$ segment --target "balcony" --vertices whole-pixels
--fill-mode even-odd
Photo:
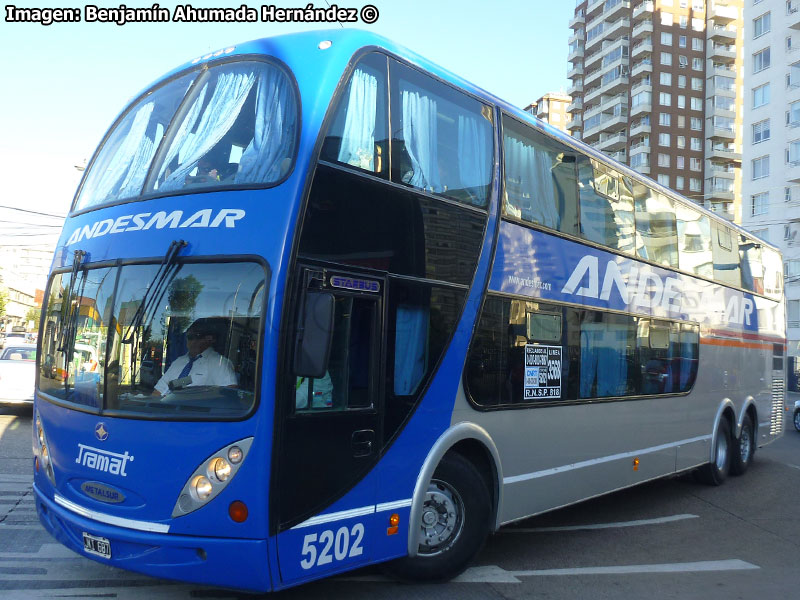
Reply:
[[[728,118],[732,119],[736,119],[736,114],[735,110],[729,110],[718,106],[714,106],[709,114],[707,111],[706,115],[707,117],[711,116],[711,117],[715,116]]]
[[[652,73],[653,71],[652,61],[645,59],[646,60],[641,60],[633,64],[631,73],[631,77],[634,78],[646,73]]]
[[[580,76],[584,74],[584,67],[580,64],[576,64],[568,71],[567,75],[568,79],[572,79],[577,76]]]
[[[600,133],[607,132],[618,131],[627,127],[627,114],[620,114],[618,115],[610,115],[603,119],[591,127],[584,129],[583,138],[587,143],[596,144],[599,140]]]
[[[618,16],[623,14],[627,15],[630,8],[630,2],[627,0],[622,0],[615,5],[610,8],[605,8],[603,13],[604,17],[610,20]],[[607,6],[607,3],[603,6]]]
[[[574,97],[570,103],[567,108],[567,112],[572,113],[582,110],[583,106],[583,101],[581,97]]]
[[[606,152],[606,155],[613,160],[624,164],[626,161],[626,154],[624,150],[620,151],[614,152]]]
[[[569,22],[569,28],[574,29],[584,24],[585,24],[585,14],[578,14],[573,17]]]
[[[583,92],[583,85],[582,81],[573,81],[572,85],[567,89],[567,93],[571,96],[576,95],[574,94]]]
[[[596,47],[599,42],[607,40],[614,40],[621,35],[628,32],[630,27],[630,21],[626,18],[622,18],[612,23],[605,22],[604,28],[603,32],[594,37],[591,41],[587,40],[586,43],[586,48]]]
[[[707,58],[724,63],[730,63],[736,61],[736,47],[731,45],[719,44],[712,43],[709,48]]]
[[[652,20],[652,16],[654,12],[654,2],[651,0],[647,0],[634,7],[632,15],[634,22],[640,19],[648,17]]]
[[[571,131],[576,129],[580,129],[582,126],[582,119],[581,114],[577,113],[572,115],[572,118],[567,122],[566,126],[567,130]]]
[[[636,106],[631,108],[630,112],[630,116],[633,117],[640,114],[650,114],[652,111],[652,103],[641,103]]]
[[[708,174],[715,178],[729,180],[734,180],[736,175],[737,169],[733,167],[733,163],[730,163],[731,167],[713,163],[710,163],[711,166],[706,170],[707,174]]]
[[[640,41],[635,44],[631,50],[631,58],[635,58],[641,56],[652,55],[653,51],[653,46],[652,41],[649,37],[647,39]]]
[[[639,122],[630,128],[630,137],[633,138],[640,135],[645,134],[650,134],[652,129],[650,123],[643,123]]]
[[[631,158],[635,155],[645,153],[649,154],[651,151],[651,147],[649,142],[643,142],[645,141],[632,144],[629,150],[629,154]]]
[[[706,97],[711,98],[715,96],[718,96],[730,98],[735,98],[736,96],[735,88],[733,88],[726,86],[719,86],[713,83],[708,85],[706,89]]]
[[[713,20],[716,23],[728,23],[737,20],[738,16],[738,11],[736,7],[732,6],[722,6],[714,4],[709,10],[709,18]]]
[[[786,164],[785,175],[785,179],[790,182],[796,183],[800,183],[800,160],[791,160]]]
[[[597,10],[601,10],[604,5],[604,0],[589,0],[586,9],[586,14],[591,15],[597,11]]]
[[[577,47],[573,48],[569,51],[568,57],[568,61],[572,62],[583,57],[584,57],[585,50],[583,45],[579,44]]]
[[[627,89],[629,82],[629,77],[625,75],[620,75],[613,80],[601,86],[592,92],[585,95],[585,100],[588,102],[604,95],[616,95],[623,90]]]
[[[652,20],[645,20],[635,24],[632,31],[632,37],[635,38],[645,34],[653,34],[653,24]]]
[[[738,162],[742,162],[742,156],[741,152],[736,152],[733,147],[714,145],[706,155],[706,158],[720,160],[724,160]]]
[[[793,29],[800,29],[800,3],[798,0],[794,0],[791,2],[787,2],[787,7],[786,26]]]
[[[721,26],[716,24],[708,30],[708,38],[716,41],[724,45],[731,44],[735,44],[738,32],[735,28],[730,28]]]
[[[730,65],[720,64],[714,64],[711,70],[707,74],[708,77],[715,76],[720,76],[732,78],[735,78],[737,74],[736,68]]]
[[[649,175],[650,173],[650,168],[649,164],[641,164],[643,165],[632,166],[631,168],[637,172],[644,175]]]
[[[652,81],[648,78],[644,78],[635,82],[631,87],[631,96],[642,91],[648,91],[652,92]]]
[[[605,152],[608,151],[618,151],[624,149],[627,144],[628,137],[624,130],[607,136],[601,135],[600,142],[595,146],[600,150]]]
[[[584,78],[584,84],[588,89],[599,83],[601,77],[605,72],[601,69],[596,69],[592,71],[587,73]]]
[[[722,127],[716,127],[712,126],[707,128],[707,134],[710,139],[719,139],[724,140],[731,141],[735,140],[735,132],[734,130]]]
[[[584,39],[584,30],[579,30],[574,32],[570,35],[568,39],[568,43],[571,44],[583,43]]]

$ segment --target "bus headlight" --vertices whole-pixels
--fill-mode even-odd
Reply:
[[[242,465],[253,442],[253,438],[249,437],[235,442],[219,450],[205,460],[190,476],[179,494],[172,513],[173,518],[188,514],[202,507],[219,495],[234,477]]]
[[[40,416],[37,411],[35,419],[34,453],[40,460],[46,474],[51,483],[55,486],[55,481],[54,472],[52,464],[46,435],[42,421]]]

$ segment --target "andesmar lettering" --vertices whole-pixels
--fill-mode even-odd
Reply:
[[[127,452],[121,454],[100,449],[78,443],[79,449],[79,453],[75,463],[77,463],[95,470],[125,477],[127,476],[125,468],[128,461],[133,461],[134,457]]]
[[[123,215],[115,219],[106,219],[76,228],[65,245],[70,245],[85,239],[97,238],[105,235],[151,229],[201,228],[217,228],[224,225],[225,228],[235,228],[236,221],[245,217],[246,211],[239,209],[222,209],[216,210],[208,208],[199,210],[185,218],[182,210],[175,210],[168,213],[164,211],[153,213],[141,213],[133,215]]]

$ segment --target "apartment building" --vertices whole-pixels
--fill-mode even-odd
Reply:
[[[566,132],[567,121],[569,120],[570,116],[567,109],[571,102],[571,97],[565,93],[557,92],[551,92],[544,95],[534,102],[525,107],[524,110],[532,114],[538,118]]]
[[[742,224],[757,235],[781,248],[784,259],[785,291],[787,302],[788,356],[800,356],[800,0],[745,0],[744,15],[744,36],[746,52],[744,57],[745,83],[742,202],[743,206]]]
[[[742,83],[742,4],[745,0],[578,0],[570,26],[572,34],[569,40],[570,118],[567,126],[570,133],[609,155],[729,219],[739,221],[742,213],[739,204],[741,153]]]

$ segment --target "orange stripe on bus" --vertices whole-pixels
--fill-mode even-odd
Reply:
[[[774,344],[745,342],[734,340],[722,340],[718,339],[702,338],[700,341],[701,344],[726,347],[732,347],[762,350],[772,350]]]

